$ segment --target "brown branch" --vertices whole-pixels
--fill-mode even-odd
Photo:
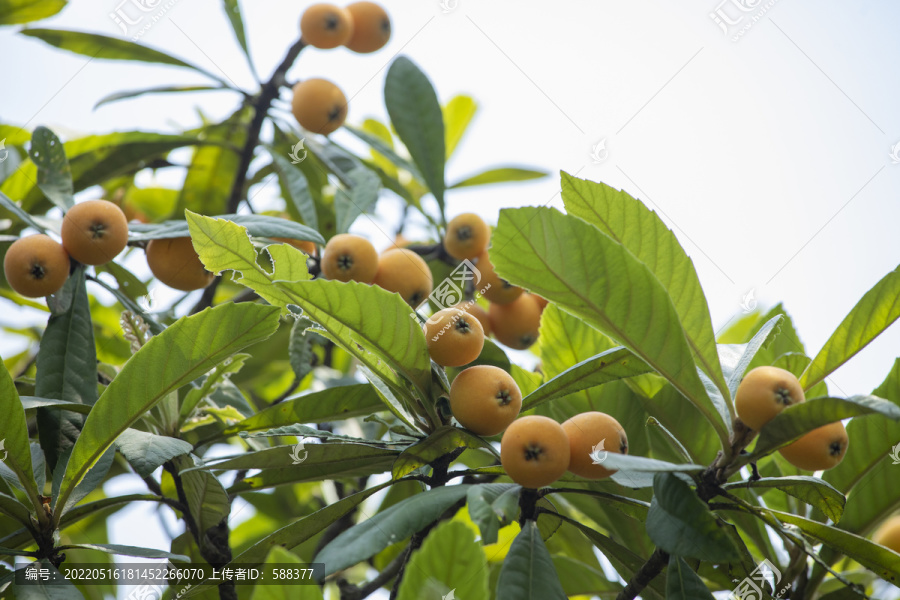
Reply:
[[[631,579],[623,590],[617,595],[616,600],[634,600],[643,589],[658,575],[667,564],[669,559],[669,554],[659,548],[656,548],[651,556],[647,561]]]

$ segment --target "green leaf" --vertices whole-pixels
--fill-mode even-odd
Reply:
[[[307,330],[313,325],[311,320],[304,318],[300,318],[295,320],[291,328],[288,351],[289,360],[295,379],[298,384],[312,371],[318,358],[313,351],[313,343],[316,333],[310,332],[307,336]]]
[[[89,300],[85,285],[84,268],[80,267],[71,275],[57,296],[58,302],[50,303],[54,307],[43,335],[36,360],[36,370],[35,395],[42,398],[61,400],[92,406],[97,401],[97,362]],[[37,420],[40,440],[50,469],[54,470],[61,455],[70,449],[79,435],[85,418],[76,413],[42,408],[38,410]],[[67,301],[69,306],[59,306]]]
[[[685,562],[679,555],[670,555],[666,577],[666,600],[714,600],[713,596],[701,579]]]
[[[844,319],[809,365],[800,380],[805,391],[818,383],[859,352],[900,317],[900,267],[883,278],[865,294]]]
[[[274,148],[270,146],[265,146],[273,160],[273,165],[284,188],[289,192],[289,199],[298,211],[305,224],[315,230],[320,229],[314,200],[309,189],[309,184],[303,172]]]
[[[512,511],[508,513],[503,510],[505,501],[513,498],[514,511],[518,509],[518,497],[521,487],[515,484],[481,484],[471,486],[467,494],[467,509],[472,520],[480,529],[482,543],[486,545],[496,543],[501,522],[505,524],[511,521]],[[493,505],[503,495],[507,497],[498,506],[501,510],[499,514]]]
[[[713,405],[700,379],[676,311],[666,291],[647,266],[636,259],[627,249],[582,220],[548,208],[502,209],[490,256],[500,276],[546,298],[572,314],[583,318],[630,350],[666,379],[698,408],[715,429],[723,446],[727,444],[731,424],[727,407]]]
[[[0,0],[0,25],[22,24],[41,20],[56,14],[66,7],[68,0]]]
[[[503,167],[488,169],[477,174],[466,178],[451,185],[449,189],[477,186],[500,183],[504,183],[524,181],[539,179],[547,176],[548,172],[516,167],[509,166]]]
[[[291,304],[300,307],[306,316],[322,327],[318,332],[340,345],[385,383],[397,397],[413,402],[408,386],[413,385],[421,398],[430,398],[431,382],[431,365],[423,333],[409,306],[397,295],[377,287],[353,282],[346,283],[319,279],[308,281],[304,254],[289,246],[279,245],[267,248],[274,262],[274,273],[268,273],[257,264],[257,256],[243,228],[232,223],[188,213],[188,218],[195,247],[207,269],[212,271],[233,270],[241,273],[239,283],[254,290],[269,303],[284,308]],[[411,417],[391,404],[390,409],[400,418],[409,422]],[[435,411],[429,400],[421,407],[422,412]],[[434,422],[438,421],[436,414],[431,414]]]
[[[397,135],[405,145],[437,202],[443,216],[444,208],[446,147],[443,115],[435,90],[426,75],[408,58],[401,56],[394,60],[386,76],[384,90],[385,105]]]
[[[582,218],[622,245],[651,270],[670,296],[683,328],[685,337],[700,366],[724,396],[726,405],[730,406],[729,395],[719,362],[709,309],[694,266],[672,231],[666,227],[657,214],[625,192],[601,183],[596,183],[576,178],[562,172],[562,197],[568,214]]]
[[[236,433],[240,431],[256,431],[296,423],[321,423],[361,416],[368,416],[385,408],[372,386],[367,384],[353,384],[355,385],[333,387],[284,401],[269,407],[227,429],[225,433]]]
[[[249,66],[253,69],[253,62],[250,55],[239,0],[223,0],[223,7],[231,25],[236,38],[248,60]]]
[[[131,300],[136,301],[142,297],[147,296],[149,292],[145,284],[130,271],[115,262],[110,262],[103,265],[94,266],[97,272],[106,272],[112,275],[116,280],[119,290],[124,294],[128,296]]]
[[[102,551],[110,554],[135,557],[163,559],[167,559],[180,562],[190,562],[190,557],[183,555],[175,554],[162,550],[115,544],[85,544],[81,543],[61,546],[61,549],[71,549],[76,548]]]
[[[431,433],[428,437],[404,450],[396,459],[392,468],[392,475],[394,479],[399,479],[426,465],[430,464],[438,458],[460,448],[474,448],[487,446],[485,442],[479,437],[455,426],[444,426]]]
[[[387,135],[390,135],[390,130],[385,126],[380,123],[371,120],[367,120],[363,130],[347,125],[343,126],[351,133],[370,146],[373,152],[386,158],[390,164],[408,172],[414,177],[419,180],[423,180],[422,176],[417,167],[408,160],[400,156],[395,152],[392,141],[388,141]],[[376,127],[381,136],[374,132]],[[379,124],[384,129],[378,128]],[[396,178],[396,173],[391,175]],[[372,123],[377,123],[377,125],[372,125]]]
[[[602,598],[614,598],[623,588],[621,584],[609,580],[602,570],[571,557],[560,554],[551,555],[556,572],[565,592],[568,597],[579,596],[593,596],[598,595]]]
[[[93,59],[136,61],[189,68],[224,84],[222,79],[197,66],[146,46],[119,38],[84,32],[38,28],[22,30],[22,34],[39,39],[48,44],[64,50],[91,57]]]
[[[231,510],[231,502],[227,492],[217,478],[211,472],[201,469],[184,470],[196,466],[197,462],[192,456],[178,456],[173,462],[180,473],[189,511],[201,535],[201,545],[209,544],[215,546],[208,539],[223,535],[218,530],[219,525],[227,520]]]
[[[116,448],[128,461],[140,477],[144,478],[148,477],[159,467],[172,458],[191,452],[193,448],[191,444],[183,440],[154,434],[134,429],[126,429],[115,441]]]
[[[109,471],[115,457],[115,452],[114,448],[108,448],[99,458],[73,490],[66,500],[66,502],[59,511],[65,513],[98,487],[102,483]],[[62,455],[53,473],[53,481],[51,498],[57,500],[68,462],[71,455],[71,449],[67,449],[66,453]]]
[[[747,344],[723,344],[718,346],[718,351],[723,372],[732,396],[734,396],[744,374],[756,355],[765,344],[769,336],[782,319],[782,315],[775,315],[764,324]]]
[[[578,363],[549,380],[523,399],[522,411],[529,410],[543,403],[609,382],[650,372],[649,368],[629,350],[621,346],[617,346]]]
[[[840,464],[825,473],[822,478],[843,493],[849,492],[870,472],[886,461],[893,448],[900,440],[900,422],[888,422],[881,420],[861,418],[853,418],[846,428],[853,445],[853,451],[846,454]],[[874,396],[885,398],[900,407],[900,359],[896,359],[888,375],[880,386],[873,391]]]
[[[204,378],[202,384],[198,386],[195,382],[184,396],[179,412],[178,423],[182,425],[190,418],[196,408],[202,401],[210,396],[222,385],[226,384],[229,376],[240,371],[250,355],[244,353],[235,355],[215,367],[215,369]]]
[[[481,545],[475,543],[474,533],[463,522],[445,521],[437,526],[429,533],[421,547],[411,555],[400,584],[397,600],[439,599],[453,590],[454,596],[461,599],[484,600],[489,599],[487,562]]]
[[[200,130],[200,134],[208,144],[196,147],[180,192],[176,212],[180,215],[186,209],[205,214],[221,214],[227,210],[241,160],[239,150],[246,143],[248,127],[252,118],[252,110],[242,106],[223,122],[205,126]]]
[[[788,513],[768,509],[769,513],[784,523],[796,526],[805,534],[826,545],[840,550],[844,554],[859,563],[887,581],[894,582],[900,581],[900,554],[887,549],[862,537],[825,524]]]
[[[318,585],[298,585],[291,583],[274,584],[270,582],[260,582],[255,585],[250,600],[325,600],[321,590]],[[298,556],[279,546],[274,546],[270,551],[266,559],[265,563],[273,568],[296,564],[300,568],[307,568]]]
[[[444,512],[466,496],[470,485],[455,485],[435,488],[403,500],[387,509],[343,532],[326,545],[316,556],[313,562],[326,564],[322,576],[330,575],[367,559],[389,546],[404,539],[421,530],[437,519]]]
[[[839,521],[845,505],[846,499],[842,493],[820,478],[805,476],[796,476],[792,477],[776,477],[726,484],[724,489],[747,488],[778,489],[816,508],[835,523]]]
[[[242,215],[228,214],[216,216],[216,218],[230,221],[245,229],[250,236],[274,238],[281,237],[299,240],[312,241],[320,245],[324,245],[325,241],[321,234],[309,227],[283,218],[264,215]],[[191,231],[187,221],[181,220],[170,220],[162,223],[150,224],[133,223],[129,225],[129,240],[133,242],[140,241],[148,241],[154,239],[165,239],[191,236]]]
[[[13,497],[0,492],[0,514],[3,514],[13,519],[26,526],[31,526],[31,514],[26,506]]]
[[[248,303],[224,304],[178,320],[159,335],[154,336],[129,360],[103,393],[86,420],[81,434],[74,446],[56,504],[57,508],[64,506],[68,496],[86,473],[120,434],[170,392],[190,382],[241,349],[273,334],[278,324],[278,309],[271,307]],[[53,510],[57,520],[60,511]]]
[[[23,210],[18,204],[13,201],[4,193],[0,192],[0,206],[5,208],[24,223],[42,233],[46,233],[46,228],[33,219],[30,214]]]
[[[352,444],[304,444],[302,440],[295,446],[279,446],[245,454],[220,462],[208,465],[211,470],[224,470],[261,469],[260,473],[236,481],[228,490],[231,494],[268,488],[289,483],[330,480],[379,474],[389,470],[398,453],[396,450]]]
[[[465,95],[457,95],[450,99],[442,110],[443,118],[445,125],[445,152],[447,159],[451,157],[468,128],[478,109],[478,105],[472,97]]]
[[[58,137],[48,128],[40,126],[33,131],[29,156],[37,167],[38,171],[37,184],[47,197],[59,208],[64,212],[71,208],[74,204],[74,190],[71,170],[62,144]]]
[[[183,85],[179,86],[163,86],[113,93],[103,97],[93,106],[94,110],[104,105],[123,100],[139,97],[148,94],[162,94],[207,91],[220,91],[229,89],[222,86],[198,85]]]
[[[750,458],[754,460],[818,427],[848,418],[871,414],[880,414],[896,421],[900,420],[900,407],[877,397],[860,395],[845,399],[829,397],[815,398],[786,408],[763,428]]]
[[[647,533],[657,546],[668,553],[720,564],[727,562],[739,562],[740,555],[729,536],[721,527],[707,506],[686,483],[670,473],[658,473],[654,479],[654,495],[646,523]]]
[[[341,233],[347,232],[358,217],[365,213],[370,212],[377,202],[381,185],[381,181],[377,174],[367,167],[361,164],[348,172],[346,176],[350,183],[349,192],[342,188],[338,188],[335,194],[334,203],[337,219],[336,232]]]
[[[563,600],[567,598],[558,577],[552,561],[535,522],[528,520],[514,541],[504,561],[501,569],[497,586],[497,600]]]
[[[33,499],[37,506],[37,496],[38,492],[32,465],[32,455],[29,445],[28,428],[26,418],[14,383],[10,374],[5,367],[0,366],[0,414],[4,414],[2,441],[0,445],[0,452],[5,457],[2,463],[13,471],[22,485]]]
[[[686,473],[699,472],[705,469],[703,466],[689,463],[683,464],[677,464],[645,457],[607,453],[603,461],[603,467],[617,470],[611,477],[616,483],[629,488],[635,489],[654,486],[654,473]]]
[[[246,568],[261,565],[273,547],[280,547],[289,550],[311,539],[348,513],[372,495],[390,485],[393,482],[385,482],[332,503],[277,530],[258,541],[233,559],[226,567],[239,566]],[[182,598],[193,597],[216,584],[205,583],[191,589]]]

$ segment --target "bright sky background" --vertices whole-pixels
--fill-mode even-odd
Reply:
[[[743,0],[750,12],[739,11],[740,0],[692,0],[680,2],[492,0],[445,0],[444,13],[438,0],[383,0],[394,22],[394,38],[379,54],[357,55],[345,50],[304,51],[289,77],[325,76],[335,81],[351,99],[349,121],[357,123],[370,115],[385,120],[382,92],[385,69],[397,53],[407,54],[432,78],[442,102],[461,92],[471,95],[481,104],[476,120],[447,169],[451,182],[491,166],[515,164],[568,172],[623,188],[659,212],[695,262],[717,330],[740,312],[742,299],[751,289],[763,308],[784,301],[810,354],[814,354],[865,291],[900,263],[900,167],[889,155],[900,139],[896,62],[900,52],[900,4],[886,0],[861,3],[801,0]],[[211,119],[222,119],[236,108],[237,96],[228,93],[152,96],[92,109],[97,100],[112,92],[176,83],[191,84],[207,82],[192,71],[100,60],[64,53],[5,28],[0,31],[0,50],[5,58],[1,121],[30,128],[45,124],[67,138],[82,133],[132,129],[172,132],[198,125],[197,107]],[[255,85],[218,0],[165,0],[160,6],[173,5],[140,40],[252,89]],[[307,2],[264,1],[242,2],[252,54],[262,77],[266,79],[298,34],[298,19]],[[476,211],[495,224],[500,207],[550,204],[561,208],[557,174],[541,182],[449,192],[449,213]],[[900,327],[894,327],[829,379],[834,393],[867,393],[882,381],[900,348]],[[64,12],[41,25],[121,35],[110,15],[122,0],[74,0]],[[358,227],[378,243],[379,229],[394,231],[395,220],[377,218]],[[746,15],[725,34],[709,15],[717,9],[732,21]],[[609,155],[599,164],[591,156],[592,148],[603,139]],[[352,145],[352,139],[339,132],[335,138]],[[730,38],[749,25],[738,42]],[[129,0],[122,10],[137,14]]]

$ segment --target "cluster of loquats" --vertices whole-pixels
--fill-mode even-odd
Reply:
[[[328,3],[315,4],[306,9],[300,20],[301,39],[305,44],[320,49],[331,49],[343,46],[356,53],[369,53],[377,51],[386,45],[391,35],[391,22],[385,10],[376,3],[363,1],[353,3],[344,8]],[[347,117],[348,103],[345,95],[337,85],[327,79],[311,78],[299,82],[293,87],[292,111],[299,124],[309,132],[327,135],[341,127]]]
[[[104,200],[90,200],[76,204],[65,213],[60,233],[61,243],[45,234],[34,234],[16,240],[10,247],[4,259],[4,270],[7,281],[12,289],[23,296],[35,298],[51,295],[60,290],[65,283],[71,271],[71,259],[85,265],[99,266],[110,262],[125,248],[128,238],[128,226],[126,217],[117,204]]]
[[[787,370],[770,366],[761,366],[748,372],[739,385],[735,397],[735,408],[741,422],[751,430],[758,432],[787,407],[805,401],[804,392],[796,376]],[[836,421],[813,430],[779,450],[782,456],[795,467],[811,471],[829,470],[841,463],[850,441],[843,423]]]

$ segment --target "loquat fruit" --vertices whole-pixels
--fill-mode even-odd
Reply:
[[[785,407],[804,401],[805,396],[797,377],[787,370],[770,366],[760,366],[746,373],[735,394],[735,408],[739,417],[749,428],[758,431],[782,411]]]
[[[481,279],[477,282],[477,286],[484,297],[492,303],[501,304],[507,304],[518,298],[524,292],[523,288],[509,284],[508,282],[497,275],[489,258],[488,251],[484,250],[477,258],[476,267],[480,273]]]
[[[172,288],[183,291],[191,291],[204,288],[211,284],[215,277],[213,273],[207,271],[200,259],[189,237],[158,239],[151,240],[148,244],[145,251],[147,262],[152,273],[159,281]]]
[[[476,365],[460,372],[451,383],[450,394],[451,413],[462,426],[479,435],[490,436],[499,434],[515,420],[521,408],[522,400],[521,392],[514,379],[505,370],[489,365]]]
[[[540,325],[541,311],[533,296],[525,293],[510,303],[506,304],[491,303],[488,313],[491,325],[491,331],[498,341],[510,348],[521,350],[529,348],[537,339]]]
[[[487,247],[490,237],[490,228],[478,215],[471,213],[465,213],[455,217],[449,222],[443,241],[444,247],[448,254],[457,260],[461,261],[467,259],[471,260],[477,258]]]
[[[311,78],[298,83],[293,87],[292,113],[300,125],[310,132],[327,135],[338,129],[346,120],[348,109],[347,99],[342,91],[333,83],[327,80],[319,78]]]
[[[484,344],[484,333],[480,323],[476,318],[464,311],[454,308],[447,308],[437,312],[428,319],[425,325],[425,333],[428,350],[433,361],[442,366],[459,367],[470,363],[477,359],[480,354]]]
[[[779,449],[779,451],[785,459],[797,468],[812,471],[828,470],[838,465],[842,460],[847,450],[849,443],[848,435],[842,422],[838,421],[812,430],[794,442]]]
[[[333,236],[327,243],[324,249],[321,264],[322,274],[328,279],[345,282],[356,281],[369,284],[374,281],[378,267],[378,255],[371,243],[361,236],[346,233]]]
[[[425,260],[420,256],[411,250],[394,248],[382,253],[378,260],[378,266],[374,284],[387,290],[399,294],[411,307],[415,308],[427,299],[433,288],[433,276]]]
[[[614,474],[615,470],[607,469],[600,464],[595,464],[594,459],[589,455],[595,450],[623,454],[628,454],[628,442],[626,433],[617,420],[611,416],[601,412],[591,411],[575,415],[562,424],[570,443],[570,453],[571,457],[568,470],[577,475],[590,479],[602,479]]]
[[[77,204],[67,211],[62,222],[61,232],[62,244],[69,256],[84,265],[101,265],[110,262],[125,248],[128,238],[128,228],[127,219],[121,208],[114,203],[104,200],[88,200]]]
[[[885,547],[895,552],[900,553],[900,515],[894,515],[886,520],[876,531],[873,535],[872,541]]]
[[[353,18],[347,10],[328,3],[317,3],[308,7],[304,12],[300,20],[301,39],[308,45],[321,49],[331,49],[343,45],[349,41],[353,33]]]
[[[476,318],[481,324],[485,337],[489,336],[491,334],[490,321],[489,316],[486,310],[473,301],[464,301],[457,304],[453,307],[464,311]]]
[[[570,445],[565,431],[559,423],[547,417],[535,415],[529,415],[515,420],[507,428],[501,440],[501,462],[504,469],[513,481],[526,488],[538,488],[550,485],[559,479],[568,469],[570,461]]]
[[[391,23],[388,15],[384,8],[374,2],[362,1],[349,4],[345,9],[350,13],[353,23],[353,31],[349,40],[344,45],[350,50],[360,53],[369,53],[377,51],[386,45],[391,36]]]
[[[60,290],[70,274],[70,258],[62,245],[43,233],[20,238],[11,244],[4,258],[4,270],[7,281],[12,289],[23,296],[34,298],[50,295]]]

